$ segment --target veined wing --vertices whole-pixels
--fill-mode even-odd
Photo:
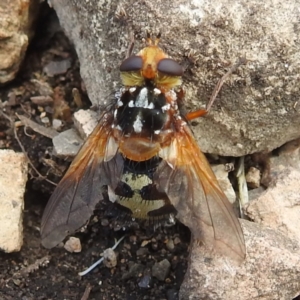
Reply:
[[[111,135],[111,127],[112,119],[108,113],[103,115],[101,120],[80,150],[76,157],[73,161],[65,175],[56,188],[48,202],[42,218],[41,230],[42,242],[43,246],[47,248],[51,248],[55,246],[65,238],[68,234],[72,233],[86,223],[92,214],[97,203],[103,199],[102,190],[104,185],[109,185],[114,189],[117,185],[123,169],[123,158],[117,151],[117,147]]]
[[[155,174],[155,182],[159,190],[164,191],[178,212],[177,217],[184,224],[190,228],[194,238],[201,241],[208,247],[213,247],[220,253],[230,256],[239,261],[243,261],[246,252],[243,233],[239,222],[230,203],[224,193],[221,189],[215,176],[207,160],[194,139],[191,132],[187,126],[183,126],[181,130],[176,133],[169,146],[162,149],[160,155],[163,159]]]

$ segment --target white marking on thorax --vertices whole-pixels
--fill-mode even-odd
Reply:
[[[176,115],[176,120],[179,120],[180,122],[180,126],[182,127],[187,125],[187,124],[183,119],[182,121],[182,117],[178,115],[177,117]]]
[[[161,107],[162,111],[164,112],[169,110],[170,109],[170,105],[168,102],[167,104]]]
[[[177,100],[177,95],[174,90],[172,90],[168,91],[165,95],[167,96],[165,97],[170,97],[171,101],[173,101],[173,102]]]
[[[122,95],[125,91],[125,89],[123,86],[119,91],[115,92],[115,99],[120,100],[120,99]]]
[[[152,102],[148,104],[147,108],[149,109],[153,109],[154,107],[154,106],[153,102]]]
[[[134,93],[136,91],[136,87],[131,87],[129,90],[130,93]]]
[[[141,115],[137,115],[136,119],[133,124],[133,128],[135,132],[136,133],[140,133],[142,131],[143,125],[142,120],[140,116]]]
[[[148,98],[148,89],[146,88],[142,88],[139,94],[138,94],[135,102],[132,100],[129,101],[128,106],[129,107],[137,107],[149,109],[153,109],[154,108],[154,104],[152,103],[153,102],[149,103]],[[135,86],[134,88],[130,88],[130,90],[132,89],[136,89]]]
[[[123,106],[123,102],[120,100],[118,100],[117,105],[119,107]]]
[[[148,89],[146,88],[142,88],[136,99],[135,104],[136,107],[140,107],[147,108],[148,106]]]
[[[114,111],[114,119],[118,118],[117,117],[118,110],[116,108]]]
[[[157,89],[159,88],[154,88],[154,90],[153,91],[155,95],[157,95],[161,94],[161,90]]]

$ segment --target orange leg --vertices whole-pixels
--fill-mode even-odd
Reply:
[[[209,111],[204,109],[200,109],[192,112],[187,113],[185,117],[188,121],[190,121],[197,118],[201,117],[207,114],[208,112]]]
[[[247,62],[246,58],[239,58],[237,62],[232,66],[228,72],[224,75],[222,77],[219,81],[214,89],[209,101],[206,107],[206,109],[200,109],[193,112],[191,112],[187,113],[185,117],[189,121],[205,115],[208,113],[216,99],[217,96],[221,88],[228,76],[236,70],[239,66],[247,63]]]

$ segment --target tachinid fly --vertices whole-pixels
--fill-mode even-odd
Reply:
[[[106,192],[109,198],[134,218],[145,219],[175,217],[191,229],[193,238],[199,240],[208,247],[213,248],[221,254],[230,256],[240,261],[245,258],[245,247],[243,234],[238,220],[229,202],[220,187],[205,157],[199,148],[187,124],[188,116],[201,115],[192,113],[185,117],[179,111],[183,101],[183,93],[180,87],[183,69],[177,62],[167,56],[158,46],[159,36],[153,40],[148,36],[147,46],[136,55],[132,55],[123,61],[120,67],[121,79],[124,86],[112,109],[103,113],[100,121],[81,149],[63,178],[56,188],[47,205],[43,216],[41,229],[42,243],[46,248],[53,248],[68,235],[83,226],[91,216],[98,202],[104,199]]]

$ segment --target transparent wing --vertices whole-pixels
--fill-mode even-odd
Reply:
[[[154,180],[159,190],[164,191],[178,212],[177,217],[184,224],[190,228],[194,238],[200,240],[208,247],[213,247],[220,253],[230,256],[239,261],[244,260],[246,251],[243,234],[240,224],[229,201],[221,189],[213,172],[203,153],[201,152],[188,127],[185,126],[181,131],[177,132],[170,145],[162,150],[160,155],[163,159],[161,163],[156,171]]]
[[[41,230],[42,242],[43,246],[47,248],[51,248],[55,246],[65,238],[68,234],[73,232],[85,224],[92,214],[97,203],[103,199],[102,190],[104,185],[110,185],[113,189],[117,186],[123,167],[123,160],[120,154],[117,153],[117,149],[111,141],[111,121],[104,116],[89,137],[73,161],[65,175],[56,188],[48,202],[42,218]]]

